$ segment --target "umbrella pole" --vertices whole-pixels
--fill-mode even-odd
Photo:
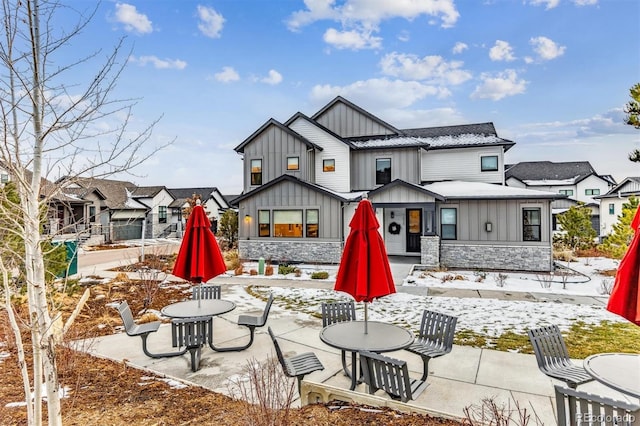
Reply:
[[[365,300],[364,307],[364,334],[368,334],[368,304]]]
[[[199,286],[198,293],[198,308],[202,307],[201,306],[202,292],[202,282],[200,279],[198,286]]]

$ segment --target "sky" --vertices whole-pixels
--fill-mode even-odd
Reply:
[[[627,160],[628,152],[640,147],[640,131],[623,123],[623,107],[630,99],[629,90],[640,78],[640,3],[636,0],[247,0],[189,1],[149,0],[105,1],[99,4],[86,28],[62,49],[57,60],[69,62],[83,54],[99,51],[103,57],[123,38],[124,72],[119,76],[114,94],[123,99],[136,99],[132,124],[141,129],[158,119],[147,149],[167,145],[130,174],[116,176],[141,185],[162,185],[172,188],[215,186],[225,195],[238,194],[242,191],[242,157],[233,149],[271,118],[283,122],[299,111],[310,117],[338,94],[398,128],[410,128],[493,122],[499,136],[517,143],[506,154],[506,163],[526,161],[590,161],[598,174],[611,174],[619,182],[627,176],[640,176],[640,165]],[[62,0],[68,7],[60,21],[66,25],[80,14],[89,16],[95,3],[78,0]],[[88,75],[88,63],[82,65],[67,83],[76,84]]]

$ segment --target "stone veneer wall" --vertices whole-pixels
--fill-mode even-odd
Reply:
[[[544,246],[488,245],[452,244],[441,244],[440,259],[441,265],[445,267],[460,268],[535,271],[550,271],[552,267],[552,248]]]
[[[421,236],[421,265],[422,265],[428,268],[436,268],[440,266],[440,238],[437,236]]]
[[[309,240],[301,241],[247,240],[239,240],[239,258],[249,260],[256,260],[261,257],[265,259],[270,259],[275,262],[283,262],[322,263],[335,264],[340,262],[342,253],[342,244],[339,242],[310,242]]]

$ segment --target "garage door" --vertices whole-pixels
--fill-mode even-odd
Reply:
[[[137,220],[117,221],[113,221],[113,240],[116,241],[121,240],[142,239],[142,219]]]

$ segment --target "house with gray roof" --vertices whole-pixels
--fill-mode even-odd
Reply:
[[[618,184],[613,187],[605,194],[596,197],[600,202],[600,237],[603,238],[610,234],[613,229],[613,225],[617,223],[622,213],[622,209],[624,204],[629,202],[630,197],[640,198],[640,177],[627,177]]]
[[[349,230],[349,222],[360,200],[365,196],[373,203],[388,254],[415,257],[417,263],[430,267],[435,267],[548,271],[553,269],[551,203],[567,196],[560,193],[505,186],[504,154],[516,143],[498,136],[493,123],[483,123],[423,128],[399,129],[342,97],[338,96],[310,117],[299,112],[283,123],[271,118],[236,147],[236,152],[243,157],[243,194],[231,201],[239,210],[239,258],[294,262],[339,263]]]
[[[198,188],[174,188],[168,189],[175,200],[169,205],[172,215],[172,225],[175,225],[177,236],[181,236],[186,222],[183,212],[189,207],[189,199],[193,199],[196,196],[200,196],[201,201],[205,211],[212,224],[215,231],[217,227],[217,222],[222,214],[230,207],[228,201],[220,192],[217,187],[200,187]]]

